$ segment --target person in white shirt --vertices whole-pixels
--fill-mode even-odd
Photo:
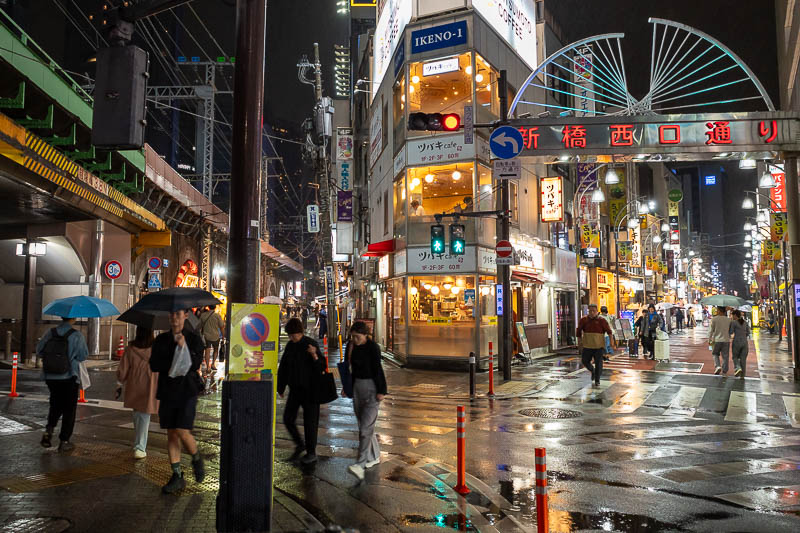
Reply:
[[[411,215],[414,216],[423,216],[425,215],[425,211],[418,200],[413,200],[411,203]]]
[[[716,315],[711,321],[709,333],[709,342],[713,347],[712,353],[715,365],[715,375],[727,374],[729,367],[730,335],[730,327],[731,319],[727,316],[725,307],[718,307]]]

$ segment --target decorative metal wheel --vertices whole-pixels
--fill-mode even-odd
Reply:
[[[728,104],[750,101],[761,101],[765,110],[774,111],[775,107],[763,86],[747,65],[726,46],[707,34],[689,26],[665,19],[649,18],[653,26],[651,52],[649,90],[640,98],[633,97],[629,88],[622,48],[623,33],[608,33],[584,39],[566,46],[550,56],[526,79],[511,105],[510,114],[535,116],[564,115],[588,116],[595,115],[630,115],[716,111],[733,111]]]

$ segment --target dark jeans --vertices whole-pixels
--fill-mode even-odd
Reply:
[[[582,364],[588,369],[592,375],[592,378],[595,383],[599,383],[600,377],[602,373],[603,359],[604,349],[602,348],[595,349],[583,348],[582,355]],[[594,361],[594,367],[592,364],[592,358]]]
[[[676,319],[677,323],[677,329],[679,330],[683,330],[684,328],[684,319],[682,318],[678,318]]]
[[[290,389],[287,401],[284,408],[283,421],[296,446],[303,446],[303,440],[300,436],[296,423],[296,419],[300,406],[303,410],[303,421],[305,441],[305,448],[308,454],[315,455],[319,422],[320,407],[317,403],[297,394],[292,394]]]
[[[63,416],[59,439],[62,441],[69,441],[73,432],[75,421],[79,387],[75,377],[64,380],[45,380],[50,393],[48,419],[47,422],[47,432],[52,434],[59,420]]]
[[[655,338],[650,336],[641,336],[644,351],[645,358],[648,354],[648,352],[650,357],[654,357],[654,344]]]

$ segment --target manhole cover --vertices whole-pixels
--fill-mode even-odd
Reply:
[[[34,517],[11,520],[0,524],[0,533],[60,533],[67,530],[71,527],[71,522],[65,518],[45,517]]]
[[[538,418],[559,419],[576,418],[582,416],[582,413],[577,411],[555,408],[535,408],[533,409],[524,409],[518,412],[526,416]]]

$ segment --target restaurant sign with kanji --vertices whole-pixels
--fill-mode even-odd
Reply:
[[[558,222],[562,221],[564,216],[562,188],[562,177],[545,177],[541,179],[540,186],[541,193],[540,206],[541,222]]]
[[[652,115],[629,117],[574,117],[512,120],[512,124],[519,129],[523,139],[521,156],[558,155],[566,151],[593,155],[616,154],[643,154],[693,152],[792,151],[800,149],[800,114],[785,112],[745,113],[678,115]]]

